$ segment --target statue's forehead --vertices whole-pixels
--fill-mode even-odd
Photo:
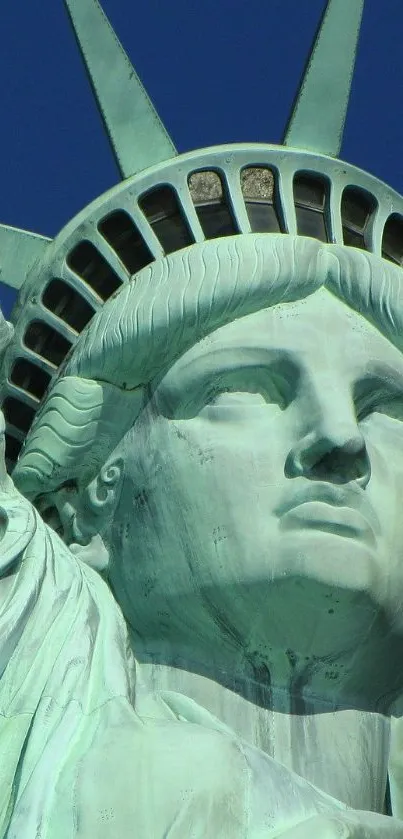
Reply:
[[[313,294],[300,300],[278,304],[235,319],[229,323],[218,328],[194,346],[195,353],[202,352],[212,347],[247,339],[251,343],[263,341],[288,342],[294,340],[302,344],[311,340],[317,340],[319,334],[336,342],[345,339],[346,332],[365,334],[366,340],[381,341],[390,344],[366,319],[363,314],[352,309],[345,302],[338,299],[327,288],[321,288]]]
[[[212,332],[187,351],[175,364],[176,368],[186,367],[193,362],[228,351],[235,352],[238,359],[242,357],[242,349],[255,348],[289,352],[302,358],[317,359],[319,365],[322,357],[330,359],[335,366],[345,367],[372,366],[382,363],[403,375],[403,355],[364,316],[333,295],[328,289],[323,288],[306,298],[266,308],[236,319]]]

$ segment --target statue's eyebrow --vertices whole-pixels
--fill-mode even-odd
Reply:
[[[191,377],[201,375],[208,375],[209,371],[213,372],[228,369],[239,369],[258,366],[270,368],[274,363],[280,359],[287,361],[296,368],[298,367],[297,360],[297,354],[293,351],[283,347],[276,347],[259,344],[244,346],[228,344],[223,346],[212,345],[199,354],[195,354],[189,357],[189,354],[177,360],[170,370],[166,374],[167,381],[177,373],[178,379],[183,375]]]

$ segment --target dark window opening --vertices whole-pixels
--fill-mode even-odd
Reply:
[[[271,169],[264,167],[247,167],[241,171],[241,187],[252,232],[281,232],[279,219],[275,204],[275,176]]]
[[[367,249],[368,230],[368,226],[376,207],[375,199],[365,191],[355,187],[347,187],[343,193],[341,205],[341,210],[344,244],[350,246],[362,249]]]
[[[54,279],[47,286],[43,294],[42,301],[44,306],[78,332],[80,333],[91,319],[95,313],[95,309],[74,289],[62,280]]]
[[[59,514],[56,506],[50,502],[46,496],[40,496],[35,499],[35,505],[43,521],[63,538],[63,528]]]
[[[233,224],[232,219],[225,205],[216,204],[212,205],[200,205],[195,207],[203,233],[206,239],[210,239],[224,237],[229,235],[233,235],[237,232]]]
[[[15,398],[11,397],[7,397],[4,402],[2,408],[6,421],[23,432],[28,432],[35,416],[35,410],[31,407]]]
[[[13,436],[7,432],[5,434],[5,455],[6,459],[14,463],[16,462],[20,453],[22,446],[22,442],[18,440]]]
[[[345,225],[343,225],[343,241],[345,245],[362,249],[366,249],[365,239],[363,234],[351,229]]]
[[[140,234],[130,216],[124,211],[116,211],[99,223],[98,227],[101,234],[116,253],[128,272],[132,275],[136,273],[151,262],[153,261],[153,256]]]
[[[324,242],[330,241],[327,219],[326,208],[328,193],[328,184],[324,179],[312,174],[304,173],[299,173],[294,178],[293,186],[298,235],[312,237]]]
[[[123,283],[108,263],[90,241],[83,241],[67,256],[67,265],[86,282],[98,295],[103,300],[107,300]]]
[[[24,359],[18,359],[12,369],[10,376],[10,381],[14,384],[32,395],[40,400],[44,395],[51,379],[50,375],[29,361]]]
[[[139,200],[139,205],[160,242],[165,253],[170,253],[186,247],[194,242],[185,219],[175,192],[172,188],[165,186],[144,194]]]
[[[189,189],[202,230],[206,239],[218,238],[233,235],[238,232],[230,210],[221,177],[216,171],[203,171],[192,172],[188,180]]]
[[[32,321],[25,332],[24,341],[25,345],[31,350],[56,366],[59,367],[70,349],[72,345],[72,343],[50,326],[42,321]]]
[[[386,222],[383,233],[382,248],[382,256],[387,259],[399,265],[403,265],[403,217],[396,214],[393,214]]]

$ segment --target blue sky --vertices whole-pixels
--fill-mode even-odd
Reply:
[[[237,141],[279,142],[310,44],[325,0],[170,0],[103,0],[103,5],[179,150]],[[62,0],[15,0],[2,8],[2,46],[0,57],[2,120],[0,143],[2,166],[0,222],[54,236],[75,213],[119,180],[67,18]],[[400,0],[367,0],[342,157],[376,175],[403,194],[403,122],[401,100],[403,92],[403,64],[402,60],[403,4]],[[0,302],[5,313],[9,313],[12,295],[0,285]]]

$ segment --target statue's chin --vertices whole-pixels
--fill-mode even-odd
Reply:
[[[291,530],[282,537],[281,550],[286,566],[299,575],[334,587],[376,596],[379,592],[373,590],[379,574],[379,558],[373,546],[354,532],[349,531],[347,527],[331,528],[324,524],[320,526]]]

